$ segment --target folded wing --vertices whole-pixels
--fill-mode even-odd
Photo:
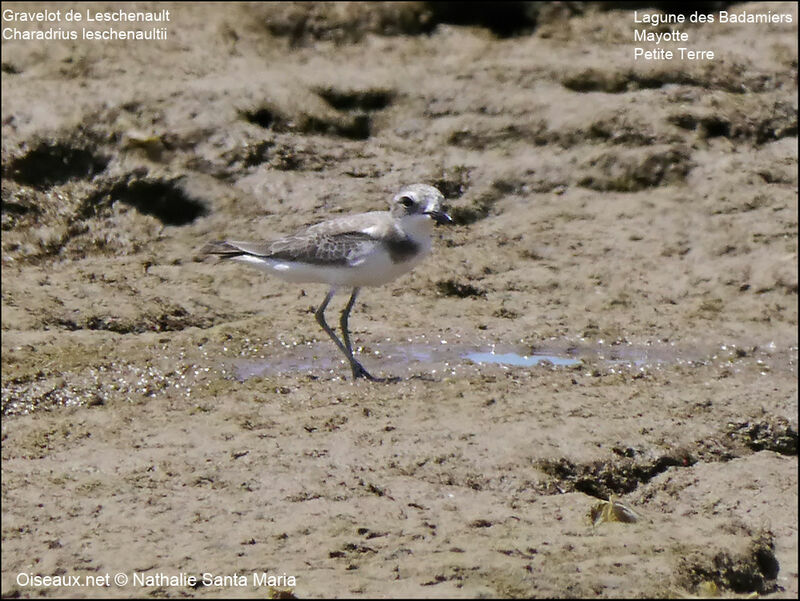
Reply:
[[[206,244],[201,250],[200,254],[215,255],[229,259],[244,255],[289,262],[299,262],[324,266],[343,266],[357,264],[373,251],[379,243],[375,238],[365,232],[342,232],[330,234],[318,233],[290,236],[271,242],[217,241]]]

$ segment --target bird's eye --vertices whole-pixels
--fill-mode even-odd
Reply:
[[[411,207],[415,204],[413,199],[408,196],[404,196],[400,198],[400,203],[407,208]]]

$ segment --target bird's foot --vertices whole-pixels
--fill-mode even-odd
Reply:
[[[394,378],[381,378],[371,375],[361,364],[356,361],[354,361],[351,365],[354,380],[360,378],[364,378],[373,382],[397,382],[400,378],[392,377]]]

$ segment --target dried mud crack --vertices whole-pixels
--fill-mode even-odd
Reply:
[[[619,458],[577,464],[565,458],[539,460],[533,464],[551,478],[544,483],[544,488],[551,493],[580,492],[605,500],[615,495],[626,495],[670,468],[688,468],[700,462],[713,462],[728,461],[764,450],[797,457],[797,431],[783,417],[767,417],[759,420],[745,421],[728,424],[721,433],[670,453],[652,457],[653,453],[645,450],[621,446],[614,447],[612,451]]]
[[[686,556],[680,559],[678,565],[678,581],[686,590],[710,593],[708,585],[712,583],[720,590],[741,594],[754,593],[760,595],[778,592],[782,590],[776,581],[780,568],[779,562],[775,556],[773,536],[770,532],[766,531],[753,536],[742,551],[713,549],[689,551]]]

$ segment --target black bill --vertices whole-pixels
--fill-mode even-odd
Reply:
[[[448,214],[441,211],[426,211],[425,214],[430,216],[433,218],[437,225],[452,224],[453,222],[452,218]]]

